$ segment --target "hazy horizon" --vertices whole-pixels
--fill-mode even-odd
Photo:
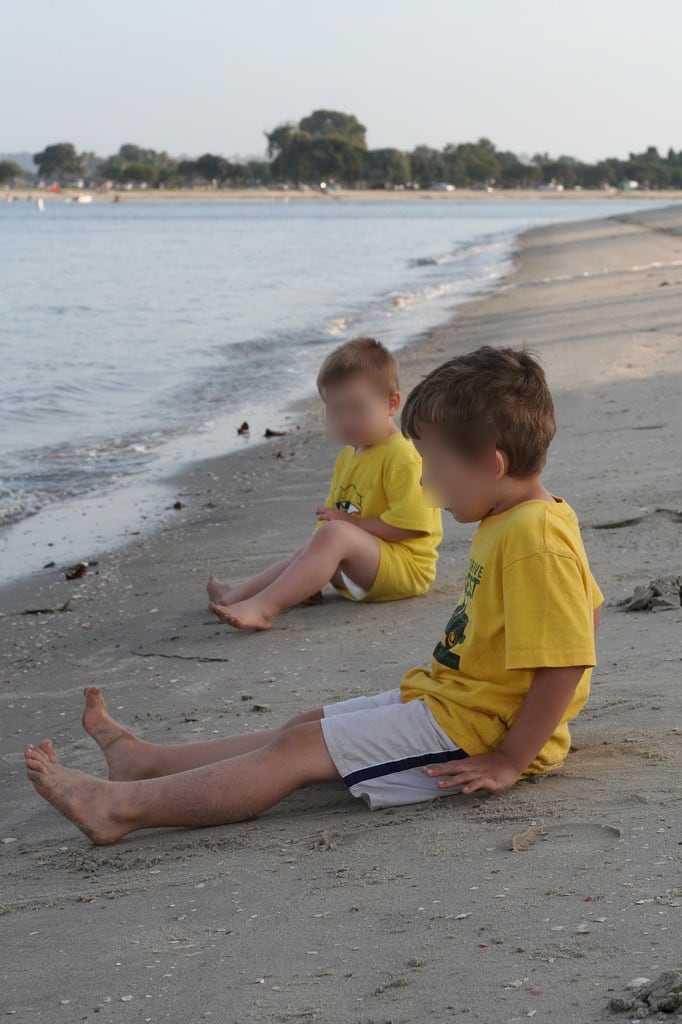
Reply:
[[[125,0],[103,12],[77,0],[67,10],[46,0],[5,0],[0,48],[0,83],[5,100],[0,151],[34,153],[55,142],[72,141],[79,150],[110,156],[126,141],[177,155],[209,152],[257,157],[265,152],[264,131],[323,107],[354,113],[367,128],[368,147],[410,150],[422,143],[437,148],[487,135],[497,147],[528,155],[545,151],[591,162],[610,156],[624,158],[653,144],[663,153],[682,146],[674,105],[681,85],[677,46],[682,34],[682,3],[656,0],[643,20],[639,3],[577,0],[560,10],[535,0],[491,0],[475,9],[463,0],[376,0],[371,4],[348,0],[343,6],[311,0],[294,0],[285,7],[272,0],[247,9],[229,0],[196,0],[190,10],[178,0],[149,0],[144,6]]]

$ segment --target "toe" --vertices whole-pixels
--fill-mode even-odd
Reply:
[[[41,742],[39,748],[47,757],[51,763],[58,763],[58,759],[51,740],[47,739]]]

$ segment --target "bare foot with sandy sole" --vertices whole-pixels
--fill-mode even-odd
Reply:
[[[24,750],[28,777],[39,794],[64,816],[70,820],[96,845],[105,845],[114,843],[129,830],[116,823],[107,790],[110,784],[78,771],[62,767],[49,739],[44,741],[37,747],[30,745]]]
[[[111,781],[131,781],[149,777],[149,772],[145,770],[146,760],[144,756],[145,744],[109,715],[105,699],[98,687],[88,687],[84,689],[85,707],[82,717],[83,728],[100,748],[106,760]]]
[[[209,610],[215,614],[221,622],[241,630],[252,629],[259,631],[264,631],[270,629],[274,620],[264,615],[262,611],[254,601],[248,600],[243,602],[239,602],[228,606],[212,602],[209,606]]]
[[[222,605],[229,605],[229,599],[232,588],[227,584],[214,575],[209,578],[207,586],[207,592],[211,603]]]

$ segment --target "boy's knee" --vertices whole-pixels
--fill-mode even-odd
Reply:
[[[320,529],[315,535],[314,539],[321,545],[331,545],[342,544],[345,540],[353,537],[357,528],[350,523],[337,520],[333,520],[326,523],[323,529]]]
[[[318,721],[303,720],[294,723],[283,729],[274,737],[269,746],[290,765],[295,761],[300,762],[304,760],[309,747],[316,745],[321,731]]]
[[[272,764],[275,771],[281,770],[286,776],[289,785],[298,788],[319,782],[338,781],[340,776],[329,754],[319,720],[315,721],[304,721],[289,729],[284,730],[276,736],[267,748],[272,758]]]
[[[290,719],[283,725],[279,731],[281,733],[307,723],[321,720],[323,716],[323,708],[317,709],[300,714]]]

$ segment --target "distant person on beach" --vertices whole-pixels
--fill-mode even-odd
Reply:
[[[326,408],[327,423],[335,437],[346,445],[336,460],[330,491],[325,504],[315,511],[320,522],[313,536],[292,555],[241,584],[230,585],[212,576],[207,586],[211,609],[222,622],[241,629],[267,630],[283,610],[304,603],[321,601],[321,589],[330,582],[343,597],[357,602],[382,602],[414,597],[426,592],[436,576],[437,547],[442,537],[441,510],[425,503],[421,486],[421,460],[411,440],[402,435],[394,420],[400,404],[398,366],[393,354],[372,338],[356,338],[333,351],[322,364],[316,383]]]
[[[27,774],[39,793],[98,844],[109,844],[136,830],[161,827],[205,827],[237,822],[259,815],[297,789],[321,782],[342,782],[372,809],[419,802],[460,793],[505,790],[523,776],[558,770],[570,750],[568,723],[587,701],[602,595],[591,574],[574,510],[545,489],[540,476],[555,429],[552,400],[541,367],[527,351],[486,347],[449,361],[429,375],[409,394],[401,427],[414,440],[423,459],[423,479],[459,523],[477,523],[462,592],[427,667],[410,670],[397,689],[312,710],[273,730],[181,745],[160,745],[140,740],[109,716],[99,688],[85,690],[84,728],[100,747],[108,764],[110,782],[61,766],[49,740],[26,748]]]

